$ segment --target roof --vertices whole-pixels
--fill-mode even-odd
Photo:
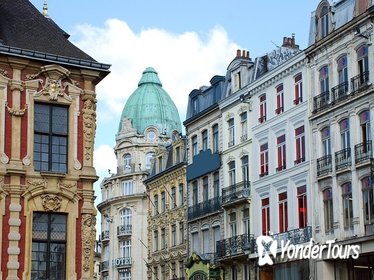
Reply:
[[[181,132],[181,122],[177,108],[167,92],[163,89],[157,73],[152,67],[145,68],[145,70],[138,84],[138,88],[134,91],[128,99],[124,107],[119,124],[119,128],[118,132],[120,133],[122,129],[122,123],[125,118],[131,120],[132,127],[136,129],[138,133],[143,134],[148,127],[154,127],[158,129],[158,133],[170,136],[172,135],[173,131]]]
[[[73,61],[82,60],[96,62],[92,57],[81,50],[68,40],[69,35],[65,32],[51,19],[46,17],[36,9],[29,0],[0,0],[0,49],[2,53],[7,52],[15,55],[19,55],[46,59],[49,57],[56,61],[60,61],[54,56],[58,56],[77,59]],[[94,68],[98,68],[109,69],[109,65],[103,65],[95,62]],[[50,54],[51,56],[40,55],[42,54]],[[22,50],[29,50],[29,52],[25,52]],[[35,55],[35,52],[41,54]],[[98,66],[107,66],[105,67],[96,67]],[[69,60],[65,58],[65,61]]]

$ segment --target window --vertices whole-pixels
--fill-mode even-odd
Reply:
[[[299,74],[295,76],[294,81],[294,93],[295,97],[294,102],[295,105],[299,105],[298,104],[303,102],[302,82],[302,74]]]
[[[371,140],[370,123],[370,115],[369,111],[365,111],[360,114],[360,120],[361,134],[362,142],[365,143],[366,143]]]
[[[329,32],[329,10],[328,6],[323,6],[320,13],[320,34],[321,34],[320,38],[323,38],[327,36]]]
[[[165,269],[165,265],[161,265],[161,279],[166,279]]]
[[[128,181],[124,181],[122,182],[123,190],[123,195],[132,195],[133,193],[133,181],[131,180],[126,180]]]
[[[151,169],[154,158],[154,153],[150,152],[146,154],[146,169],[149,170]]]
[[[345,119],[340,122],[340,127],[341,143],[341,147],[342,149],[346,149],[350,148],[350,140],[349,123],[349,119]]]
[[[126,258],[130,258],[131,256],[131,240],[124,240],[126,241],[121,241],[120,244],[120,253],[121,257]]]
[[[158,203],[158,195],[156,195],[158,194],[154,195],[154,215],[160,214],[159,213],[158,208],[159,210]]]
[[[232,212],[234,213],[229,214],[229,219],[230,235],[231,237],[235,237],[237,234],[237,229],[236,216],[236,212]]]
[[[329,100],[329,79],[328,66],[325,66],[321,68],[319,73],[320,91],[321,95],[322,95],[326,96],[324,100],[327,104]]]
[[[259,97],[260,102],[259,115],[259,123],[262,123],[266,121],[266,94],[263,94],[263,95]]]
[[[330,133],[330,129],[331,128],[327,127],[322,130],[322,137],[323,155],[326,156],[331,155],[331,144]]]
[[[203,201],[207,201],[208,199],[208,178],[206,175],[203,179]]]
[[[208,132],[209,131],[205,130],[202,133],[202,148],[204,151],[208,149]]]
[[[192,154],[193,156],[197,155],[198,151],[197,144],[197,136],[193,136],[192,139]]]
[[[215,172],[217,173],[214,173],[213,177],[214,183],[214,197],[216,198],[220,196],[219,183],[219,172]]]
[[[248,139],[248,133],[247,135],[248,131],[247,133],[248,130],[247,125],[248,127],[247,122],[247,112],[244,112],[240,115],[241,119],[241,133],[242,131],[241,140],[242,142]]]
[[[262,209],[261,207],[262,213],[262,234],[264,235],[268,235],[270,230],[270,213],[269,198],[265,198],[261,200]]]
[[[266,175],[268,175],[268,143],[267,143],[260,145],[260,177],[262,177]]]
[[[358,67],[358,71],[361,76],[363,76],[368,73],[369,69],[368,56],[368,47],[369,46],[365,45],[357,49],[357,55]],[[366,80],[362,79],[362,82],[366,82]]]
[[[353,215],[352,196],[351,183],[349,182],[342,185],[342,191],[343,197],[342,195],[343,203],[343,213],[344,227],[345,229],[349,229],[353,228]]]
[[[153,243],[154,247],[154,251],[158,251],[158,230],[156,230],[153,232],[154,236],[154,245]]]
[[[131,169],[132,158],[130,154],[125,154],[123,160],[124,158],[124,163],[125,169]]]
[[[277,166],[276,171],[280,171],[286,169],[286,148],[285,135],[280,135],[282,136],[277,137],[277,154],[278,162]]]
[[[63,107],[59,106],[35,103],[34,111],[34,166],[36,171],[48,171],[66,173],[67,171],[68,132],[68,107]]]
[[[301,126],[295,129],[295,137],[296,155],[295,164],[298,164],[305,161],[305,133],[304,126]]]
[[[158,159],[158,170],[159,172],[163,171],[163,160],[162,156],[159,156]]]
[[[183,261],[179,261],[179,277],[182,278],[183,278],[185,274],[184,265]]]
[[[242,180],[244,183],[244,187],[250,186],[248,186],[249,178],[249,171],[248,156],[243,156],[241,160],[242,166]]]
[[[235,161],[232,161],[228,163],[229,173],[229,186],[232,186],[236,184],[236,176],[235,165]]]
[[[308,222],[307,213],[307,201],[306,186],[302,186],[297,188],[297,192],[298,208],[299,228],[304,228],[306,227]]]
[[[177,278],[176,271],[176,264],[177,263],[173,262],[171,264],[171,279],[175,279]]]
[[[182,189],[184,189],[183,184],[180,184],[179,187],[179,204],[181,207],[184,203],[184,193],[183,195],[184,190]]]
[[[362,180],[363,201],[364,213],[364,220],[365,224],[370,224],[374,223],[374,195],[371,177],[367,177]]]
[[[172,200],[170,204],[171,206],[171,208],[175,208],[177,206],[176,201],[176,187],[172,187],[171,190],[171,200]]]
[[[325,231],[326,233],[330,233],[333,232],[333,205],[332,192],[331,188],[330,188],[323,191],[323,199],[324,213],[325,227]]]
[[[221,235],[220,228],[219,226],[215,226],[214,228],[213,226],[213,240],[214,248],[214,252],[216,252],[216,247],[217,241],[221,240]]]
[[[125,208],[120,211],[120,223],[121,227],[122,227],[126,230],[130,230],[131,232],[132,226],[132,212],[130,208]]]
[[[180,147],[179,146],[175,148],[176,157],[175,162],[176,164],[180,163],[181,159],[180,151]]]
[[[161,213],[165,212],[166,208],[166,202],[165,191],[164,191],[162,192],[161,193]]]
[[[231,280],[237,280],[238,272],[236,265],[232,265],[234,266],[231,266]]]
[[[228,130],[229,138],[228,147],[230,147],[234,145],[235,145],[235,133],[234,122],[234,118],[232,118],[228,120]]]
[[[184,224],[183,222],[179,222],[179,244],[184,244]]]
[[[344,55],[338,59],[337,64],[338,78],[339,84],[347,83],[347,89],[348,87],[348,72],[347,61],[347,57],[348,56]]]
[[[287,192],[283,192],[278,195],[279,203],[278,201],[279,211],[279,231],[280,233],[284,232],[288,230],[288,215],[287,196]]]
[[[276,108],[275,112],[276,114],[280,114],[280,113],[284,112],[284,97],[283,84],[281,84],[276,87]]]
[[[173,247],[177,245],[176,242],[177,242],[176,239],[176,225],[174,224],[175,225],[171,225],[171,246],[173,246]]]
[[[250,233],[250,225],[249,216],[250,218],[249,213],[249,208],[245,208],[245,210],[244,208],[242,212],[243,218],[243,233],[249,235]]]
[[[193,111],[193,115],[197,114],[199,112],[199,108],[198,104],[199,106],[198,100],[198,96],[197,96],[193,98],[192,99],[192,105]]]
[[[238,72],[234,75],[235,80],[234,78],[234,92],[240,89],[241,87],[241,74],[242,73]]]
[[[202,229],[202,233],[203,241],[202,239],[203,247],[203,254],[210,253],[209,238],[209,229],[204,229],[203,231]]]
[[[65,279],[66,263],[66,244],[67,222],[67,216],[63,214],[56,214],[33,212],[32,237],[32,249],[31,278],[32,280],[47,279]]]
[[[192,251],[198,253],[199,253],[199,247],[198,232],[193,232],[191,237],[192,241]]]
[[[165,238],[165,228],[162,228],[161,231],[161,249],[165,249],[166,245]]]
[[[219,138],[218,140],[219,135],[218,128],[218,124],[216,124],[212,127],[213,133],[213,153],[215,153],[219,151]]]
[[[119,275],[120,279],[119,277],[119,280],[131,280],[131,271],[123,271],[125,272],[120,272]]]
[[[192,205],[197,205],[198,203],[198,185],[197,181],[194,181],[192,184]]]

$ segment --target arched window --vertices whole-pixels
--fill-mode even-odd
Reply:
[[[329,9],[327,5],[326,5],[321,8],[320,17],[320,30],[321,38],[323,38],[327,36],[329,32]]]
[[[371,177],[369,176],[361,180],[362,184],[363,200],[364,216],[364,220],[365,224],[370,224],[374,223],[374,195]]]
[[[146,169],[149,170],[151,169],[154,158],[154,153],[152,152],[150,152],[146,154]]]
[[[349,123],[349,119],[347,118],[343,120],[342,120],[339,125],[340,125],[341,143],[341,148],[344,149],[350,148],[350,140]]]
[[[322,139],[323,153],[324,156],[331,155],[331,142],[330,131],[330,127],[326,127],[321,131],[322,135]]]
[[[344,229],[349,229],[353,228],[353,214],[352,195],[352,191],[351,184],[352,183],[348,182],[342,185],[342,194],[343,210]]]
[[[131,154],[127,154],[129,153],[125,154],[123,158],[124,158],[124,164],[125,168],[131,168],[132,159]]]
[[[333,208],[332,189],[330,188],[323,190],[323,200],[324,218],[325,232],[328,233],[332,233],[333,231]]]

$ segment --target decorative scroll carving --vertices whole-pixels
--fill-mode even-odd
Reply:
[[[54,79],[47,77],[42,89],[39,93],[39,95],[41,94],[45,95],[49,95],[49,99],[53,101],[57,101],[59,96],[64,97],[67,101],[72,101],[71,97],[67,95],[66,96],[65,90],[67,86],[65,82],[63,86],[61,79]]]
[[[76,188],[77,186],[77,184],[75,183],[70,184],[68,183],[64,183],[61,181],[58,182],[58,187],[61,188],[61,187],[69,189],[72,188]]]
[[[45,180],[41,179],[40,180],[36,180],[30,181],[32,180],[27,180],[27,184],[32,187],[46,187],[46,185],[47,181],[44,179]]]
[[[41,195],[42,200],[42,204],[45,210],[48,211],[56,211],[60,209],[61,205],[62,198],[56,195],[52,194]]]
[[[0,68],[0,75],[5,76],[3,77],[8,77],[9,79],[8,72],[4,69]]]
[[[82,109],[83,113],[83,119],[84,129],[83,127],[84,139],[85,159],[89,161],[92,157],[94,141],[95,130],[96,128],[96,101],[95,96],[90,94],[86,94],[83,98],[84,102],[84,108]]]
[[[74,162],[74,169],[76,170],[80,170],[82,166],[81,165],[80,161],[77,159],[75,159]]]
[[[23,164],[27,166],[29,166],[31,163],[31,159],[29,155],[26,155],[22,160]]]
[[[91,254],[94,246],[95,236],[95,230],[96,218],[91,214],[82,214],[82,233],[83,255],[83,270],[86,272],[90,270],[91,262]]]
[[[25,113],[28,107],[28,106],[26,103],[24,109],[10,108],[12,107],[9,107],[6,103],[6,107],[9,113],[10,114],[14,116],[23,116]]]
[[[0,154],[0,159],[1,163],[6,164],[9,162],[9,158],[5,153],[1,153],[3,154]]]

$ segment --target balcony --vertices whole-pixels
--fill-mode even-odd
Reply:
[[[355,164],[357,165],[369,160],[372,156],[372,141],[370,140],[359,144],[355,145]]]
[[[222,192],[222,205],[226,206],[229,205],[236,205],[247,201],[247,200],[250,195],[250,182],[248,181],[243,181],[243,182],[236,184],[230,186],[223,189]]]
[[[346,81],[336,86],[331,89],[332,95],[332,103],[337,103],[342,101],[348,98],[348,82]]]
[[[101,241],[109,241],[109,237],[110,239],[109,234],[109,230],[105,230],[107,231],[103,231],[101,235]]]
[[[224,239],[216,242],[217,258],[218,259],[231,258],[235,256],[245,256],[251,253],[255,253],[255,247],[256,241],[253,235],[244,234],[238,235],[233,237]]]
[[[104,261],[100,263],[99,267],[99,271],[101,272],[108,271],[109,265],[109,261]]]
[[[135,164],[128,164],[130,165],[122,166],[118,166],[117,169],[117,174],[124,174],[131,173],[135,172]]]
[[[132,233],[132,225],[122,225],[117,227],[117,234],[118,238],[120,236],[124,236],[131,235]]]
[[[346,148],[335,153],[335,165],[336,171],[346,168],[350,166],[351,166],[351,150],[350,148]]]
[[[317,113],[321,111],[329,106],[330,96],[329,91],[326,91],[315,97],[312,99],[314,100],[313,107],[313,113]]]
[[[231,147],[235,145],[235,144],[234,140],[230,140],[228,143],[228,147]]]
[[[352,78],[351,79],[351,92],[354,94],[359,92],[367,88],[369,84],[369,72],[367,71],[368,72],[364,72]]]
[[[113,266],[119,269],[121,268],[130,267],[132,264],[132,258],[130,257],[121,257],[123,258],[118,258],[114,260],[112,260],[112,266]]]
[[[331,172],[332,172],[332,156],[330,155],[328,155],[317,159],[317,176],[320,176],[325,175]]]
[[[248,139],[248,135],[246,134],[242,134],[240,138],[241,142],[243,142],[247,140]]]
[[[188,210],[188,218],[189,220],[193,219],[210,214],[217,211],[221,209],[221,197],[216,197],[211,199],[210,199],[189,207]]]
[[[374,223],[372,224],[365,224],[365,235],[374,235]]]
[[[282,247],[282,240],[284,244],[285,245],[289,240],[291,244],[295,245],[297,244],[301,244],[309,242],[312,237],[312,227],[310,226],[306,226],[308,227],[293,229],[286,232],[280,233],[279,233],[271,235],[273,239],[277,241],[278,248]]]

